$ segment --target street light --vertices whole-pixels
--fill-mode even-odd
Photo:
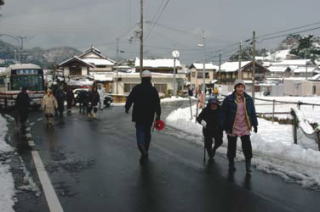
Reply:
[[[180,54],[181,53],[177,50],[173,50],[175,51],[172,51],[172,55],[174,59],[174,71],[173,69],[174,74],[173,77],[174,75],[173,80],[173,95],[176,96],[177,96],[177,92],[176,79],[176,59],[179,58]]]

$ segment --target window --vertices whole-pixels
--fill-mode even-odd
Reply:
[[[198,72],[198,76],[197,77],[198,79],[202,79],[203,77],[203,72]],[[208,80],[209,76],[209,72],[205,72],[205,78],[207,78]]]
[[[136,84],[124,84],[124,92],[126,93],[130,93],[134,86],[138,85]]]
[[[5,83],[5,77],[0,77],[0,86],[3,86]]]
[[[43,81],[43,77],[40,75],[12,75],[11,80],[11,90],[19,90],[23,87],[27,87],[28,90],[39,91],[44,89]]]
[[[97,68],[106,68],[106,65],[96,65]]]
[[[167,89],[167,84],[155,84],[154,86],[157,90],[159,93],[166,93]]]

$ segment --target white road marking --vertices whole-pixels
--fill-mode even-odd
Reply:
[[[46,199],[50,212],[63,212],[63,209],[60,203],[56,193],[55,191],[48,175],[43,164],[39,154],[38,151],[32,151],[32,155],[37,172],[45,195]]]

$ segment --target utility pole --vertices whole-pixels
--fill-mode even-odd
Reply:
[[[203,30],[202,35],[202,45],[204,57],[203,60],[203,86],[202,84],[203,95],[205,95],[205,65],[206,61],[205,46],[205,38],[206,40],[205,36],[205,32]]]
[[[221,71],[221,67],[222,59],[222,55],[223,54],[219,53],[219,65],[218,74],[216,74],[216,79],[218,79],[218,75],[221,80],[221,75],[220,77]]]
[[[255,31],[253,31],[252,48],[253,55],[252,60],[253,63],[252,68],[252,93],[253,103],[255,100],[255,72],[256,66],[255,61],[256,63],[255,59],[256,53],[256,35]]]
[[[143,0],[140,0],[141,11],[140,14],[141,12],[140,17],[140,76],[143,70]]]
[[[20,64],[21,63],[23,63],[23,53],[24,43],[24,39],[28,38],[24,36],[17,36],[17,37],[20,41],[19,57]]]
[[[241,67],[243,66],[241,65],[242,59],[242,41],[240,41],[239,48],[239,53],[238,57],[239,63],[238,75],[238,79],[242,79]]]
[[[220,52],[219,57],[219,73],[221,70],[222,56]]]

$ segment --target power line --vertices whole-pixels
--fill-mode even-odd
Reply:
[[[292,32],[288,34],[287,32],[287,34],[283,34],[275,36],[273,36],[261,39],[260,41],[272,40],[275,39],[287,36],[293,34],[297,34],[301,33],[314,31],[318,29],[320,29],[320,26],[316,27],[303,30]]]
[[[150,36],[155,26],[158,22],[160,19],[160,18],[168,5],[170,1],[171,0],[167,0],[161,10],[155,21],[151,21],[154,23],[151,28],[151,29],[145,39],[147,40]]]
[[[264,35],[257,36],[257,38],[261,38],[269,36],[278,34],[291,31],[301,29],[312,26],[317,25],[319,25],[320,23],[320,22],[316,22],[314,23],[308,24],[300,26],[287,29],[276,32],[264,34]]]

